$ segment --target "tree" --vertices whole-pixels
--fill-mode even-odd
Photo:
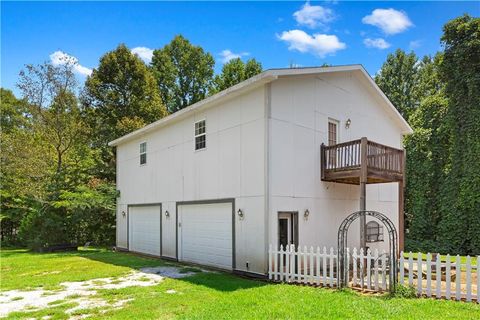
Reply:
[[[114,50],[107,53],[101,57],[99,65],[86,80],[82,101],[88,115],[88,121],[92,129],[92,141],[95,147],[101,148],[103,162],[99,164],[99,175],[114,181],[114,158],[111,148],[107,146],[108,142],[157,120],[163,117],[167,114],[165,107],[162,102],[154,76],[145,64],[122,43]]]
[[[448,176],[443,188],[441,205],[442,213],[442,220],[440,224],[441,234],[441,241],[448,250],[455,252],[473,254],[480,254],[480,138],[480,40],[480,19],[465,15],[448,22],[443,29],[443,35],[441,39],[445,49],[443,59],[439,69],[440,78],[445,82],[445,93],[449,101],[449,106],[445,119],[450,131],[450,157],[447,172]]]
[[[173,113],[205,98],[212,81],[214,72],[213,68],[215,63],[214,59],[210,53],[206,53],[201,47],[192,45],[187,39],[180,35],[176,35],[171,42],[162,48],[154,51],[151,65],[155,75],[161,94],[162,100],[166,105],[169,112]]]
[[[389,54],[379,73],[375,77],[375,81],[382,90],[396,107],[402,116],[408,121],[410,116],[418,105],[419,101],[418,93],[415,89],[417,84],[418,59],[414,52],[407,54],[402,49],[397,49],[394,54]]]
[[[222,68],[222,73],[214,77],[213,85],[210,91],[211,94],[224,90],[234,85],[258,74],[262,72],[262,68],[261,64],[254,59],[248,60],[246,64],[239,58],[235,58],[226,63]]]

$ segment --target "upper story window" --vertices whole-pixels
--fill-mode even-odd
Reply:
[[[206,124],[205,120],[202,120],[195,123],[195,150],[200,150],[206,148]]]
[[[145,142],[141,143],[140,144],[140,165],[145,165],[147,162],[147,143]]]
[[[329,146],[334,145],[338,143],[338,133],[339,123],[337,120],[329,119],[328,124],[328,144]]]
[[[367,223],[366,228],[366,233],[367,233],[366,237],[366,241],[369,242],[377,242],[382,241],[384,240],[383,235],[383,227],[377,222],[375,221],[371,221]]]

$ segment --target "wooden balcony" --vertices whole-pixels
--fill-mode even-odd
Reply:
[[[359,185],[363,182],[369,184],[376,183],[399,182],[403,182],[405,165],[405,157],[404,150],[398,149],[367,140],[367,138],[360,139],[351,141],[330,146],[321,145],[321,177],[322,181],[329,181],[333,182]]]

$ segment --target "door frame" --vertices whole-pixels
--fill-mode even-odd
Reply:
[[[223,199],[216,199],[202,200],[184,201],[180,201],[176,202],[176,260],[179,261],[179,257],[178,246],[179,238],[178,227],[179,229],[178,212],[179,212],[178,207],[182,205],[194,205],[209,204],[230,203],[232,208],[232,217],[231,215],[232,221],[232,271],[236,270],[236,249],[235,242],[236,244],[235,237],[236,239],[235,230],[235,226],[236,222],[235,215],[235,198],[227,198]]]
[[[160,208],[159,215],[160,213],[160,224],[159,228],[160,236],[160,256],[158,257],[162,257],[163,253],[162,248],[162,240],[163,236],[162,227],[162,203],[143,203],[139,204],[127,204],[127,216],[126,214],[127,222],[127,250],[130,251],[130,232],[129,234],[130,228],[130,208],[133,207],[140,207],[155,206],[159,206]]]
[[[298,238],[299,232],[298,225],[298,211],[278,211],[277,214],[277,243],[279,247],[280,245],[280,238],[279,234],[280,230],[280,222],[281,216],[285,217],[286,215],[290,221],[290,228],[291,240],[292,244],[294,244],[296,249],[298,246]]]

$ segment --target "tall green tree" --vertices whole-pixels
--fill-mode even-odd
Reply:
[[[386,60],[382,66],[379,73],[375,77],[375,81],[382,90],[396,107],[400,113],[407,121],[419,103],[418,91],[415,90],[418,82],[417,75],[418,67],[417,63],[418,59],[414,51],[408,54],[401,49],[397,49],[394,54],[389,54]]]
[[[171,42],[162,48],[154,51],[151,65],[158,83],[162,99],[170,113],[175,112],[203,99],[206,97],[213,78],[214,70],[214,58],[210,53],[206,52],[199,46],[192,45],[187,39],[180,35],[176,35]]]
[[[113,181],[115,176],[114,169],[114,158],[112,149],[107,146],[108,142],[165,116],[167,112],[160,95],[154,76],[144,62],[131,52],[125,45],[121,44],[115,50],[108,52],[101,57],[99,65],[86,80],[82,100],[87,112],[89,123],[92,129],[94,146],[99,148],[102,153],[102,160],[99,164],[99,175]]]
[[[449,107],[445,118],[450,130],[450,162],[447,168],[448,178],[443,186],[442,201],[441,241],[448,251],[473,254],[480,254],[480,125],[480,19],[465,15],[448,22],[443,29],[443,35],[441,39],[445,49],[443,60],[440,66],[440,77],[446,83],[445,92],[449,102]]]
[[[259,62],[254,59],[249,59],[245,64],[240,58],[236,58],[227,62],[222,68],[222,73],[214,77],[213,85],[210,91],[211,94],[221,91],[258,74],[262,72],[262,66]]]

